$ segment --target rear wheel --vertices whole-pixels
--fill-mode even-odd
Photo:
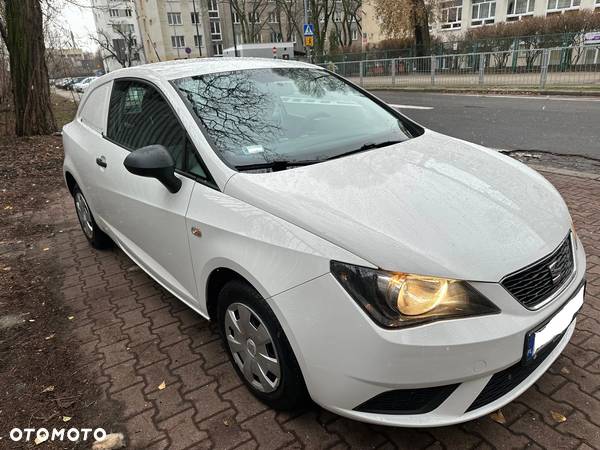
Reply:
[[[260,400],[272,408],[282,410],[294,409],[306,405],[309,396],[299,366],[288,341],[276,317],[263,298],[250,285],[234,279],[225,285],[219,295],[218,320],[220,333],[232,364],[239,376],[253,394]]]
[[[92,246],[97,249],[104,249],[110,247],[112,244],[110,237],[100,230],[95,221],[88,204],[83,194],[77,185],[73,190],[73,194],[76,212],[81,227],[84,234]]]

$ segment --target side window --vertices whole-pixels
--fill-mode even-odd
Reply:
[[[104,121],[105,101],[110,91],[110,84],[107,83],[96,88],[91,92],[88,93],[79,115],[80,115],[81,121],[91,128],[99,132],[103,131],[104,125]]]
[[[154,87],[140,82],[126,80],[118,81],[114,82],[111,98],[108,118],[107,137],[126,148],[132,150],[151,145],[159,144],[165,146],[173,157],[177,169],[184,170],[186,162],[185,155],[187,140],[187,136],[167,102]]]
[[[212,182],[211,177],[206,171],[186,133],[167,102],[154,87],[148,84],[130,80],[116,80],[113,84],[108,116],[107,137],[118,144],[130,150],[134,150],[145,146],[159,144],[166,147],[174,159],[176,168]]]

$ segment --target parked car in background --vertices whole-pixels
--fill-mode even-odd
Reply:
[[[78,82],[73,84],[73,90],[80,93],[83,93],[90,83],[98,77],[88,77]]]
[[[88,77],[76,77],[74,78],[70,78],[68,82],[66,84],[65,82],[64,88],[68,90],[74,90],[73,87],[76,83],[78,83],[82,81]]]
[[[309,64],[272,59],[218,58],[160,63],[119,70],[93,81],[84,95],[75,120],[64,127],[64,174],[84,235],[96,249],[116,244],[156,281],[204,317],[216,322],[232,365],[251,393],[273,408],[290,409],[302,404],[309,397],[328,410],[360,421],[399,426],[441,426],[467,421],[494,412],[523,393],[544,374],[570,341],[585,292],[585,254],[564,201],[554,187],[538,173],[504,154],[423,128],[371,94],[335,74]]]
[[[71,79],[69,78],[59,78],[61,79],[57,79],[55,83],[55,87],[59,88],[64,89],[65,84]]]

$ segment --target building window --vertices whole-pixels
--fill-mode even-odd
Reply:
[[[168,24],[171,25],[180,25],[182,24],[182,20],[181,13],[177,12],[169,12],[168,14],[167,12]]]
[[[462,0],[450,0],[452,1],[441,2],[441,29],[453,29],[461,27],[462,15]]]
[[[547,7],[548,11],[556,11],[561,10],[576,9],[580,7],[581,0],[548,0]]]
[[[214,44],[213,45],[213,52],[214,56],[221,56],[223,55],[223,51],[222,44],[218,43]]]
[[[236,44],[243,44],[244,42],[243,37],[241,32],[236,32],[235,34]]]
[[[109,13],[110,17],[119,17],[119,10],[117,9],[109,9]]]
[[[256,12],[250,12],[252,13],[248,13],[248,19],[250,23],[256,23],[260,22],[260,18],[258,13]]]
[[[211,21],[210,24],[211,35],[211,39],[214,41],[219,41],[223,38],[221,36],[221,31],[220,22],[218,21]]]
[[[268,15],[268,23],[278,23],[277,14],[276,16],[275,12],[269,12]]]
[[[202,39],[202,35],[195,35],[194,38],[194,43],[195,47],[202,47],[203,44]]]
[[[283,42],[283,39],[282,34],[275,31],[272,31],[270,34],[271,42]]]
[[[208,12],[209,18],[219,18],[219,12],[218,7],[217,0],[208,0]]]
[[[125,16],[130,17],[132,16],[132,10],[129,8],[128,8],[124,10],[125,14]]]
[[[496,0],[472,0],[472,19],[471,26],[477,26],[494,23],[495,19]]]
[[[233,12],[233,20],[235,24],[239,24],[240,22],[240,16],[237,12]]]
[[[118,33],[125,34],[132,34],[134,31],[134,25],[132,24],[121,23],[119,24],[112,24],[112,27],[113,31]]]
[[[199,12],[191,12],[191,20],[192,24],[199,24],[201,23],[200,14]]]
[[[177,36],[171,36],[172,46],[174,48],[184,48],[185,46],[185,40],[184,36],[179,36],[175,35]]]
[[[359,38],[358,34],[358,30],[356,29],[352,29],[352,41],[357,41]]]
[[[524,17],[532,16],[535,6],[535,0],[509,0],[507,10],[507,21],[514,21],[519,20]]]

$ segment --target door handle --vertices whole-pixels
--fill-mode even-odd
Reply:
[[[106,160],[105,156],[101,156],[96,158],[96,164],[101,167],[106,168],[107,166]]]

